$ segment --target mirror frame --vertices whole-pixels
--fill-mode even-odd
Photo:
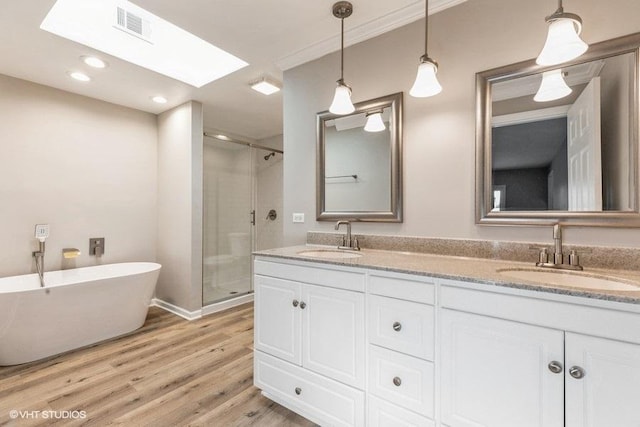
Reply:
[[[640,160],[638,156],[639,112],[640,33],[629,35],[590,45],[586,53],[574,60],[560,65],[565,67],[628,53],[634,54],[635,72],[633,78],[633,105],[630,129],[630,174],[633,174],[630,180],[634,186],[631,210],[623,211],[572,212],[568,211],[511,211],[491,212],[492,190],[492,117],[491,84],[497,82],[541,73],[559,66],[538,66],[534,59],[481,72],[476,74],[476,224],[485,225],[546,225],[554,223],[561,223],[567,225],[617,227],[640,227],[640,213],[638,201],[640,193],[638,171]]]
[[[370,110],[391,107],[390,118],[394,124],[394,132],[390,132],[390,170],[391,176],[390,211],[327,211],[325,204],[325,122],[336,118],[345,117],[345,115],[339,115],[324,111],[317,114],[317,129],[316,150],[317,162],[316,185],[316,220],[321,221],[348,220],[370,222],[403,222],[402,178],[403,104],[403,92],[393,94],[354,104],[355,111],[349,115],[360,114]]]

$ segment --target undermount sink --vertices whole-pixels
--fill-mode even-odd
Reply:
[[[565,286],[593,290],[626,291],[640,291],[640,283],[636,284],[632,282],[616,278],[586,273],[563,270],[529,269],[515,268],[510,269],[498,269],[497,272],[502,275],[512,278],[526,280],[548,285]]]
[[[330,250],[304,250],[297,253],[299,255],[312,257],[316,258],[335,259],[347,259],[358,258],[362,256],[362,255],[356,252],[345,251],[341,250]]]

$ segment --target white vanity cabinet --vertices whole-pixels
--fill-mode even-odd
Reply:
[[[255,384],[273,399],[293,409],[312,420],[323,425],[364,425],[365,349],[365,316],[364,273],[256,260],[254,265],[255,307]]]
[[[423,275],[264,257],[255,258],[255,360],[254,381],[267,397],[324,426],[420,427],[529,427],[640,426],[640,305],[462,281],[436,278]]]
[[[450,427],[467,426],[565,426],[569,427],[598,426],[640,426],[640,317],[637,313],[577,305],[571,302],[546,301],[535,297],[521,295],[524,291],[501,294],[443,286],[441,302],[441,390],[442,424]]]

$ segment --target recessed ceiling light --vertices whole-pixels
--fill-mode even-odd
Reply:
[[[88,82],[92,79],[89,76],[81,72],[76,72],[78,71],[74,72],[70,72],[68,73],[70,77],[76,80],[83,82]]]
[[[270,81],[265,78],[263,78],[258,81],[251,84],[251,88],[257,91],[266,95],[270,95],[279,91],[280,91],[279,85],[275,82]]]
[[[160,104],[164,104],[168,102],[167,98],[166,98],[162,96],[158,95],[151,98],[153,102]]]
[[[246,62],[169,22],[128,1],[118,0],[57,0],[40,25],[41,29],[105,53],[196,87],[200,87],[248,65]]]
[[[94,56],[82,56],[81,59],[85,64],[90,66],[94,68],[99,68],[101,69],[106,67],[107,63],[101,59]]]

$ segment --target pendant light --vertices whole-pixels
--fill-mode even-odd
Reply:
[[[341,70],[340,79],[338,80],[333,101],[329,109],[330,113],[341,115],[349,114],[355,111],[355,108],[351,100],[351,88],[345,84],[343,77],[344,67],[344,19],[350,16],[353,11],[353,7],[351,3],[347,1],[341,1],[333,4],[333,15],[341,20]]]
[[[564,12],[562,0],[558,0],[558,9],[551,15],[544,19],[549,25],[547,37],[544,47],[537,58],[536,63],[540,65],[554,65],[566,62],[576,58],[583,54],[588,49],[588,45],[579,37],[582,27],[582,20],[578,15]]]
[[[429,97],[437,94],[441,92],[442,88],[436,77],[438,65],[433,59],[429,58],[428,53],[428,0],[425,0],[425,54],[421,57],[416,79],[410,91],[410,95],[416,97]]]
[[[365,125],[364,130],[368,132],[378,132],[382,131],[386,129],[386,127],[382,118],[382,111],[380,110],[370,112],[366,113],[367,120]]]
[[[545,102],[560,99],[570,94],[572,90],[566,83],[563,77],[562,69],[557,69],[543,73],[541,84],[534,98],[534,101],[539,102]]]

